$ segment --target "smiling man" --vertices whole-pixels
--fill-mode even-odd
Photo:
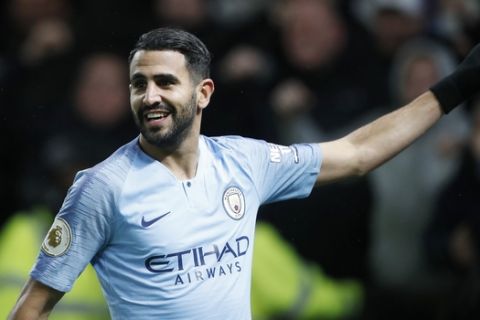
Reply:
[[[250,287],[255,220],[258,207],[265,203],[308,196],[314,186],[354,175],[365,174],[401,151],[432,126],[440,117],[477,91],[480,75],[480,48],[476,48],[455,73],[407,105],[337,140],[323,143],[283,146],[236,136],[210,138],[200,134],[202,111],[208,105],[215,85],[209,77],[210,54],[202,42],[191,34],[177,29],[160,28],[142,35],[130,55],[130,98],[132,111],[140,132],[139,137],[122,147],[106,160],[92,168],[79,172],[47,237],[28,281],[11,315],[11,319],[45,319],[89,262],[96,268],[113,319],[250,319]],[[56,242],[48,241],[54,236],[59,236]]]

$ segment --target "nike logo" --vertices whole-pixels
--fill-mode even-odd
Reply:
[[[163,214],[151,220],[145,220],[145,216],[142,217],[141,226],[145,228],[149,227],[150,226],[159,220],[171,213],[171,211],[168,212]]]

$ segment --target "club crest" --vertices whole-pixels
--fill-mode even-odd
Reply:
[[[245,212],[245,199],[243,193],[239,188],[235,187],[230,187],[226,189],[223,195],[223,205],[226,212],[232,219],[239,220],[244,216]]]
[[[71,228],[65,220],[61,218],[57,218],[53,223],[43,242],[42,247],[42,251],[47,255],[55,257],[60,256],[67,252],[70,247],[72,238]]]

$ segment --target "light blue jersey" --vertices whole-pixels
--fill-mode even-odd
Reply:
[[[88,263],[92,263],[96,270],[114,319],[250,319],[250,288],[255,220],[260,204],[286,199],[306,197],[310,193],[320,168],[321,155],[317,146],[305,144],[286,147],[236,136],[212,138],[201,136],[199,144],[200,156],[196,175],[192,180],[179,181],[163,164],[144,153],[139,146],[137,139],[124,146],[103,162],[92,168],[78,173],[61,209],[45,240],[38,260],[31,273],[34,279],[60,291],[69,291],[73,283]]]

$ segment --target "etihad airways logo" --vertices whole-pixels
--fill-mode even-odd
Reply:
[[[148,257],[145,261],[145,265],[146,269],[153,273],[166,273],[177,272],[177,274],[174,285],[189,283],[196,281],[201,281],[218,276],[226,275],[241,271],[242,267],[240,263],[237,259],[247,253],[249,248],[250,242],[248,236],[241,236],[221,246],[215,244],[207,246],[202,246],[171,253],[155,255]],[[229,263],[222,264],[222,261],[228,261]],[[211,266],[207,268],[201,268],[204,266]]]

